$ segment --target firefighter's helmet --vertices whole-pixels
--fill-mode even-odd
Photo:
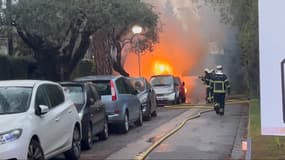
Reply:
[[[223,66],[222,65],[218,65],[217,64],[216,69],[221,71],[222,69],[223,71]]]
[[[209,69],[207,67],[206,69],[205,67],[204,72],[209,73]]]

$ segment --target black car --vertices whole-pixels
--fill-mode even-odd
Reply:
[[[153,117],[157,116],[157,109],[156,96],[155,92],[149,83],[145,78],[141,77],[142,78],[129,78],[130,81],[133,86],[138,92],[137,96],[142,104],[143,116],[145,120],[150,120],[152,116]]]
[[[98,136],[100,140],[105,140],[107,139],[109,135],[108,130],[108,120],[105,112],[105,108],[103,102],[102,104],[101,99],[95,87],[92,83],[84,82],[62,82],[61,84],[64,89],[65,94],[68,100],[69,99],[70,100],[75,104],[81,119],[82,127],[82,145],[83,149],[89,149],[91,148],[93,144],[93,140],[94,136]]]

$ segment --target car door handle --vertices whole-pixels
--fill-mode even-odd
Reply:
[[[55,121],[57,122],[60,121],[61,118],[60,117],[56,117]]]
[[[71,109],[67,111],[69,112],[67,113],[72,113],[72,109]]]

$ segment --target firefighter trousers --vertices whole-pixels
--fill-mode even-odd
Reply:
[[[214,93],[214,103],[218,103],[219,104],[219,108],[215,108],[217,114],[225,115],[224,114],[225,99],[225,93]]]

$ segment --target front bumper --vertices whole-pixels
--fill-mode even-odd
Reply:
[[[27,155],[28,145],[27,143],[20,139],[5,144],[1,144],[0,147],[0,159],[16,159],[18,160],[27,159]]]
[[[174,102],[176,100],[176,96],[174,91],[173,93],[167,94],[158,94],[156,100],[157,98],[157,103],[160,104],[162,104],[163,102],[163,104],[171,102]]]

